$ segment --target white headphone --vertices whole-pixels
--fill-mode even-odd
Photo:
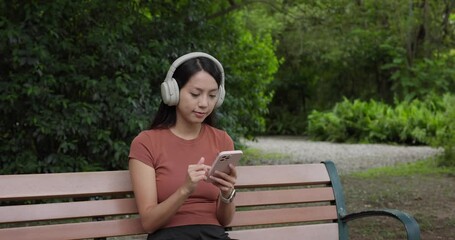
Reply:
[[[161,85],[161,94],[163,102],[169,106],[174,106],[178,104],[179,100],[179,88],[176,80],[172,77],[174,73],[178,66],[179,66],[186,61],[193,58],[201,57],[205,57],[211,59],[216,64],[218,68],[221,73],[221,82],[219,88],[218,95],[218,99],[215,107],[221,106],[224,100],[225,95],[224,80],[225,82],[224,75],[224,70],[221,64],[217,59],[210,55],[206,53],[200,52],[193,52],[182,56],[175,60],[170,67],[164,81]]]

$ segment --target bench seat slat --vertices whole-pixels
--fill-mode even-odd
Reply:
[[[236,184],[236,188],[255,187],[269,187],[287,185],[287,186],[294,185],[326,184],[330,183],[330,179],[324,164],[295,164],[293,165],[272,165],[250,166],[241,166],[237,167],[238,177]]]
[[[0,207],[0,223],[26,222],[27,221],[53,220],[60,219],[77,218],[101,216],[106,216],[137,213],[137,208],[134,199],[130,198],[131,199],[121,199],[103,200],[91,201],[69,202],[62,203],[40,204],[13,206],[4,206]]]
[[[73,223],[71,224],[63,224],[40,226],[21,227],[15,228],[0,229],[0,239],[29,240],[43,239],[50,240],[77,239],[120,236],[127,235],[136,235],[145,233],[138,218],[132,219],[122,219],[106,221]]]
[[[128,171],[106,171],[104,172],[89,172],[67,173],[9,175],[0,176],[0,188],[5,193],[0,196],[0,200],[6,200],[13,199],[17,200],[26,199],[39,199],[53,197],[69,197],[99,195],[104,195],[118,193],[132,193],[132,188],[129,173]],[[277,165],[255,166],[238,166],[238,179],[236,185],[237,188],[241,188],[254,186],[259,187],[266,187],[288,185],[328,184],[330,180],[326,170],[323,164],[300,164],[295,165]]]
[[[132,192],[132,185],[130,179],[129,171],[105,171],[103,172],[88,172],[66,173],[38,174],[8,175],[0,176],[0,189],[2,189],[2,193],[0,196],[0,200],[7,200],[12,199],[16,200],[29,199],[39,199],[53,197],[75,197],[80,196],[103,195],[118,193],[127,193]]]
[[[335,206],[329,205],[331,206],[319,206],[296,208],[279,208],[275,209],[259,210],[237,211],[234,217],[233,222],[229,225],[232,227],[237,227],[250,226],[272,224],[281,224],[286,223],[305,222],[320,221],[333,220],[337,219],[337,214]]]
[[[338,239],[338,225],[335,223],[322,223],[324,224],[310,225],[305,225],[285,227],[281,227],[258,229],[241,230],[229,232],[229,236],[234,239],[259,240],[266,240],[289,239],[310,239],[327,240],[331,240]]]
[[[326,201],[330,201],[334,200],[334,196],[332,188],[328,187],[322,188],[316,188],[296,189],[278,190],[260,191],[242,192],[238,192],[235,202],[237,207],[253,206],[268,205],[281,204],[304,203],[308,203]]]

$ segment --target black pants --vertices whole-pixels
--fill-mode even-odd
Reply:
[[[148,235],[147,240],[231,240],[223,227],[214,225],[188,225],[186,226],[180,226],[161,229],[153,233]]]

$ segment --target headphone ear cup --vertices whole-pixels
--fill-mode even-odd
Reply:
[[[175,79],[172,78],[171,80],[165,81],[161,84],[161,97],[162,95],[163,102],[169,106],[174,106],[178,104],[179,100],[179,88],[177,83]]]
[[[221,85],[219,88],[219,94],[217,102],[215,106],[217,108],[221,106],[224,101],[225,95],[225,91],[224,86]]]

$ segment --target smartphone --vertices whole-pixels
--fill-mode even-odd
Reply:
[[[208,174],[208,176],[212,176],[217,170],[229,174],[230,172],[229,164],[233,164],[235,167],[238,163],[244,153],[240,150],[234,150],[230,151],[223,151],[218,154],[215,160],[212,165],[211,169]],[[207,179],[210,181],[210,178]]]

